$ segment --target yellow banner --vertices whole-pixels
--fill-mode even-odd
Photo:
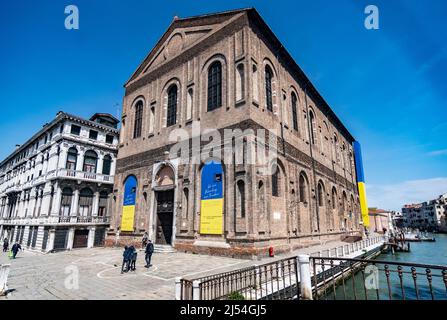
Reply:
[[[363,223],[365,227],[369,227],[370,223],[369,222],[369,215],[367,202],[365,185],[363,182],[359,182],[358,185],[359,196],[361,212],[362,216]]]
[[[223,199],[214,199],[210,200],[201,200],[201,213],[200,232],[201,234],[220,235],[223,233]]]
[[[133,232],[134,230],[134,222],[135,206],[133,205],[131,206],[123,206],[122,215],[121,227],[121,231],[128,231]]]

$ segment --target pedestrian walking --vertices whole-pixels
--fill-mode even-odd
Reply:
[[[131,260],[130,261],[130,269],[131,271],[135,271],[136,270],[137,252],[136,248],[133,246],[131,246],[130,253]]]
[[[149,241],[148,239],[148,243],[146,247],[145,254],[145,259],[146,263],[145,267],[148,268],[151,266],[151,258],[154,251],[154,246],[150,239]]]
[[[9,247],[9,242],[8,238],[5,238],[3,242],[3,252],[7,252]]]
[[[130,248],[127,246],[124,247],[123,257],[123,261],[122,265],[121,274],[125,272],[128,272],[129,268],[129,262],[130,258],[129,256]]]
[[[142,240],[142,248],[145,248],[148,242],[149,236],[147,232],[144,232],[144,234]]]
[[[17,254],[19,250],[22,250],[21,245],[17,242],[12,246],[11,250],[13,255],[12,256],[13,259],[15,259]]]

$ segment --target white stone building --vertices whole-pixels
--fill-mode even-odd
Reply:
[[[0,163],[0,239],[8,238],[11,244],[16,241],[26,248],[45,252],[103,245],[105,233],[109,222],[109,200],[112,196],[117,152],[119,140],[118,120],[109,114],[94,114],[89,121],[60,111],[53,121],[44,125],[42,129]]]
[[[440,196],[436,199],[425,202],[418,204],[405,205],[402,209],[403,221],[403,226],[408,228],[412,228],[431,231],[434,230],[439,230],[443,228],[444,220],[445,215],[447,211],[447,193]]]

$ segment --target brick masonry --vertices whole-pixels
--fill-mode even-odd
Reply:
[[[338,239],[343,232],[360,230],[360,213],[352,147],[353,138],[285,50],[279,46],[275,36],[253,9],[249,9],[220,14],[175,20],[152,51],[127,83],[123,106],[123,118],[114,188],[113,215],[106,243],[110,245],[123,245],[131,242],[140,243],[143,232],[147,231],[152,239],[156,239],[157,222],[156,201],[158,170],[169,167],[172,173],[174,195],[173,244],[180,251],[237,256],[264,255],[270,246],[279,251],[288,251],[323,240]],[[192,130],[192,121],[200,121],[201,129],[218,129],[221,134],[226,129],[273,129],[277,136],[277,156],[280,184],[278,197],[272,195],[271,177],[260,175],[257,165],[224,163],[224,230],[221,236],[200,235],[200,199],[201,171],[203,164],[183,164],[168,153],[174,143],[167,138],[177,129],[184,129],[190,134]],[[138,182],[134,233],[118,233],[121,221],[124,181],[130,175],[134,175]],[[222,107],[207,113],[207,69],[215,60],[222,64]],[[174,83],[178,88],[176,125],[166,127],[167,88]],[[141,137],[133,139],[136,101],[144,102],[142,132]],[[267,65],[272,70],[273,111],[266,109],[265,72]],[[240,213],[236,184],[239,180],[245,184],[245,217]],[[297,129],[293,127],[291,101],[292,93],[297,97]],[[248,134],[244,138],[245,144],[254,145],[257,136]],[[208,142],[201,142],[200,150],[190,149],[189,154],[194,155],[203,150]],[[221,144],[224,153],[231,141],[223,140]],[[199,241],[212,242],[214,246],[197,245]],[[241,81],[238,77],[238,67],[245,71]],[[192,91],[192,104],[188,110],[188,94]],[[309,138],[313,127],[314,142]],[[311,126],[310,113],[315,119]]]

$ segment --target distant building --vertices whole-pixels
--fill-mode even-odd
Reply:
[[[394,230],[393,221],[393,217],[395,213],[396,212],[375,208],[369,208],[369,217],[370,225],[368,229],[371,232],[383,233],[384,230],[388,231],[392,231]]]
[[[24,144],[20,146],[4,160],[0,164],[0,239],[8,238],[10,242],[19,242],[24,247],[40,251],[62,250],[79,247],[103,246],[105,233],[109,223],[108,199],[112,196],[119,134],[117,128],[118,120],[108,114],[95,114],[89,121],[60,111],[54,120],[47,124]]]
[[[445,221],[446,221],[445,217],[447,210],[447,193],[440,196],[436,199],[421,203],[417,204],[412,204],[406,205],[402,208],[403,222],[404,227],[430,231],[438,230],[442,230],[446,228]]]

